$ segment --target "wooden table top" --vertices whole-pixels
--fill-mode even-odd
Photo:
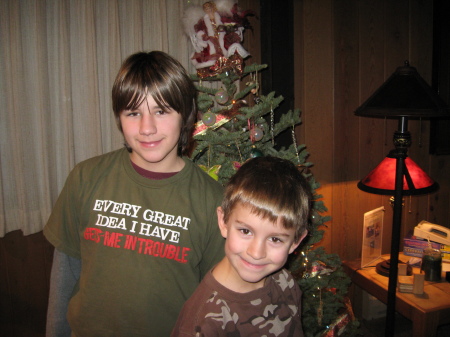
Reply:
[[[450,283],[445,280],[444,274],[440,282],[434,282],[424,281],[424,293],[421,295],[416,295],[412,293],[405,293],[397,291],[397,298],[409,305],[416,308],[424,313],[429,312],[437,311],[450,308]],[[377,263],[389,258],[389,255],[384,255],[379,260],[374,262],[370,267],[365,267],[361,269],[361,263],[359,259],[345,262],[343,264],[354,283],[360,286],[386,304],[387,300],[388,277],[380,275],[376,271],[375,266]],[[400,253],[399,261],[407,262],[410,258]],[[420,273],[420,269],[413,266],[413,273]]]

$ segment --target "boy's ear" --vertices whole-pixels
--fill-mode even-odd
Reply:
[[[293,242],[289,250],[289,254],[291,254],[296,249],[306,236],[308,231],[306,229],[301,236],[300,236],[296,242]]]
[[[217,210],[218,225],[222,236],[226,239],[227,237],[228,232],[228,228],[224,220],[224,213],[222,207],[218,206],[216,212]]]

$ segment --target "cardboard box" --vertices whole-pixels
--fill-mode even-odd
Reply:
[[[422,258],[424,248],[428,248],[429,244],[427,240],[418,239],[410,232],[404,239],[404,247],[403,251],[404,255],[417,257]],[[440,250],[442,254],[443,261],[450,262],[450,246],[430,241],[432,248]]]

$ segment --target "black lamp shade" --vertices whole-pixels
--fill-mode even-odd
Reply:
[[[383,85],[376,90],[373,95],[366,100],[354,113],[358,116],[396,118],[401,117],[422,118],[445,117],[450,115],[450,111],[447,105],[439,96],[423,79],[414,67],[409,66],[408,61],[405,61],[405,65],[400,67],[385,81]]]

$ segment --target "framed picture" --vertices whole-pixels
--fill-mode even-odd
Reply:
[[[363,241],[362,246],[361,265],[361,269],[371,264],[381,256],[382,242],[382,235],[384,214],[385,208],[383,207],[379,207],[364,214]]]

